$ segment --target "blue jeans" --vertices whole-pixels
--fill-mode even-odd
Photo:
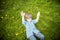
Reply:
[[[36,34],[34,35],[36,36],[32,35],[28,38],[30,39],[28,40],[36,40],[35,36],[39,38],[40,40],[44,40],[44,35],[40,33]]]

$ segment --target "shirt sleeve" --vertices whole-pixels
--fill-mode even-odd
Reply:
[[[32,20],[32,21],[35,25],[37,22],[36,20]]]
[[[24,20],[23,22],[22,20],[22,24],[26,25],[26,21]]]

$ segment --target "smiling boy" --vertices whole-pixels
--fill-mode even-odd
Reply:
[[[35,27],[35,25],[38,21],[40,16],[40,12],[37,13],[37,18],[35,20],[32,20],[32,15],[31,14],[26,14],[23,11],[21,12],[21,16],[22,16],[22,24],[26,27],[26,35],[27,35],[27,37],[29,40],[36,40],[35,36],[41,39],[40,40],[44,40],[44,35],[39,32],[39,30]],[[23,18],[26,17],[26,20]],[[34,36],[34,35],[36,35]]]

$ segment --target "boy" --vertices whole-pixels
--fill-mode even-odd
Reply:
[[[27,35],[27,37],[29,40],[36,40],[35,36],[41,39],[40,40],[44,40],[44,35],[39,32],[39,30],[36,29],[35,24],[38,22],[39,19],[39,16],[40,16],[40,12],[38,12],[37,17],[35,20],[32,20],[32,15],[31,14],[27,14],[25,15],[25,13],[23,11],[21,12],[21,16],[22,16],[22,24],[24,24],[25,27],[26,27],[26,35]],[[24,20],[24,16],[26,16],[26,20]],[[34,35],[36,35],[34,36]]]

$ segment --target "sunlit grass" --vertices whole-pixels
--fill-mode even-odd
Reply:
[[[38,23],[36,24],[36,28],[39,29],[40,32],[45,35],[45,40],[54,40],[55,38],[58,38],[57,34],[58,35],[58,33],[56,33],[56,31],[59,32],[59,31],[57,31],[58,27],[59,27],[59,22],[60,22],[60,19],[59,18],[60,18],[59,13],[60,13],[59,10],[60,10],[59,8],[60,8],[60,5],[57,4],[57,2],[54,1],[51,1],[51,0],[6,0],[6,1],[2,1],[2,4],[1,4],[1,10],[0,10],[1,14],[0,14],[0,20],[2,21],[0,22],[0,26],[1,27],[0,30],[2,31],[0,32],[2,38],[4,38],[2,40],[27,40],[27,38],[26,38],[26,30],[23,24],[22,24],[22,22],[21,22],[21,15],[20,14],[21,11],[24,11],[25,13],[31,13],[32,14],[32,17],[34,19],[36,18],[37,13],[39,11],[41,12],[41,15]],[[1,32],[3,32],[1,33]],[[3,36],[4,35],[4,36]]]

